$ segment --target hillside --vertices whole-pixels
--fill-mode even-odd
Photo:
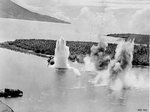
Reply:
[[[65,23],[70,24],[70,23],[56,18],[45,15],[42,15],[31,11],[25,8],[18,5],[10,0],[0,0],[0,16],[1,18],[5,18],[20,19],[26,20],[39,21],[52,22],[61,23]]]

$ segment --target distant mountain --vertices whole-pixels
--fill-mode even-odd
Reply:
[[[136,34],[132,34],[128,33],[126,34],[108,34],[107,36],[115,37],[120,38],[124,38],[126,40],[131,39],[135,39],[135,43],[138,44],[145,44],[149,45],[150,43],[149,44],[150,40],[150,35]]]
[[[56,18],[45,15],[42,15],[31,11],[25,8],[18,5],[10,0],[0,0],[0,16],[1,18],[5,18],[20,19],[26,20],[39,21],[52,22],[59,23],[63,23],[70,24],[70,23]]]

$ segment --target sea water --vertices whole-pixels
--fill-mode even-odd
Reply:
[[[136,87],[126,91],[125,94],[125,98],[121,99],[117,97],[119,93],[115,91],[113,94],[109,94],[107,86],[98,85],[92,86],[88,81],[94,78],[94,76],[92,72],[85,71],[81,69],[82,65],[75,64],[70,62],[70,65],[78,67],[81,71],[81,75],[79,79],[74,75],[75,73],[71,70],[59,70],[52,68],[47,67],[47,59],[44,58],[17,52],[4,49],[0,49],[0,88],[10,88],[19,89],[24,92],[23,97],[17,98],[12,98],[8,99],[0,98],[3,102],[7,104],[16,112],[137,112],[141,109],[144,110],[144,109],[148,112],[149,106],[148,100],[149,92],[149,70],[147,67],[143,68],[133,68],[132,70],[136,76],[142,77],[143,81],[144,81],[143,88],[138,88]]]

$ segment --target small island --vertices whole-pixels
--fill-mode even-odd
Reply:
[[[16,51],[24,53],[27,53],[43,57],[47,58],[52,57],[53,57],[56,44],[56,40],[52,40],[38,39],[17,39],[14,41],[8,41],[0,44],[0,47]],[[90,54],[90,49],[93,45],[97,45],[99,43],[97,42],[78,41],[67,41],[67,46],[69,46],[70,53],[69,60],[74,61],[72,62],[76,61],[80,63],[83,63],[83,60],[86,55]],[[141,44],[136,44],[134,47],[133,60],[132,64],[135,66],[149,66],[149,45]],[[115,51],[117,44],[113,43],[109,43],[106,49],[106,54],[110,56],[113,60],[115,53]]]
[[[17,39],[13,41],[9,41],[1,43],[0,42],[0,47],[3,48],[23,53],[30,54],[42,57],[47,59],[49,63],[49,64],[53,65],[54,63],[54,59],[56,44],[56,40],[35,39],[34,39]],[[94,44],[96,46],[100,44],[97,42],[78,41],[67,41],[66,43],[69,48],[70,52],[69,58],[68,59],[73,62],[77,61],[79,63],[84,63],[84,57],[91,54],[91,49]],[[134,68],[134,66],[141,66],[143,67],[148,66],[149,66],[149,43],[147,44],[137,44],[137,42],[134,46],[133,59],[132,63]],[[5,88],[0,91],[0,97],[9,98],[20,97],[24,94],[23,93],[21,90],[17,90],[9,89]],[[113,59],[116,53],[115,49],[116,51],[117,44],[113,43],[108,43],[108,46],[106,47],[105,54],[109,56],[111,58],[109,59]],[[13,112],[13,110],[8,106],[0,101],[0,112],[3,111]],[[102,65],[108,65],[109,61],[110,60],[106,60]],[[101,68],[104,69],[106,68]],[[100,67],[99,65],[98,67]]]

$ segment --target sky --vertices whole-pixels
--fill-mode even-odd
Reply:
[[[20,37],[24,38],[28,37],[33,38],[43,38],[47,39],[53,36],[57,39],[60,35],[64,36],[68,40],[92,40],[94,41],[98,39],[102,39],[102,35],[113,33],[127,33],[146,34],[150,34],[150,0],[10,0],[17,4],[31,11],[42,14],[47,15],[71,22],[71,24],[69,25],[46,23],[35,22],[15,20],[5,20],[1,19],[0,24],[3,28],[0,28],[0,33],[1,37],[6,37],[10,38],[15,37],[20,38]]]
[[[69,21],[76,26],[78,31],[83,31],[83,29],[89,30],[92,32],[98,32],[106,34],[107,33],[135,33],[150,34],[150,0],[20,0],[11,0],[33,11],[44,14],[59,18],[64,20]]]

